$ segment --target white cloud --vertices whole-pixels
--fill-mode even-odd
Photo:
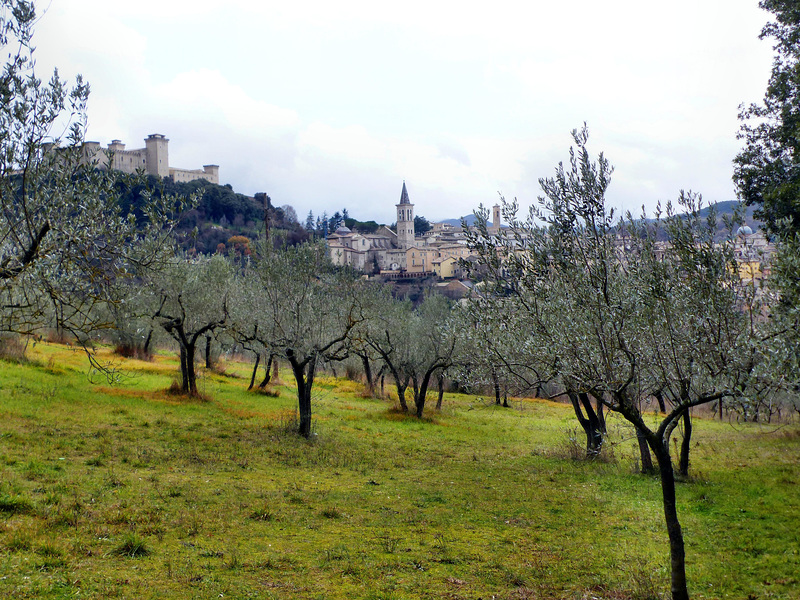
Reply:
[[[167,83],[154,88],[152,92],[157,102],[166,104],[169,112],[176,115],[181,115],[183,119],[221,123],[229,129],[232,135],[275,137],[297,128],[299,121],[298,115],[294,110],[282,108],[253,98],[247,94],[243,88],[228,81],[223,74],[214,70],[201,69],[194,71],[180,73]]]
[[[609,197],[632,208],[675,196],[679,188],[692,186],[722,200],[731,196],[730,161],[736,150],[736,105],[761,98],[769,68],[770,44],[755,39],[767,16],[750,0],[683,0],[655,5],[632,0],[565,0],[559,3],[522,3],[506,0],[489,3],[419,0],[398,3],[346,0],[336,3],[307,0],[228,1],[223,7],[210,0],[142,0],[134,4],[101,0],[54,0],[38,27],[39,60],[42,67],[58,65],[65,76],[83,73],[91,84],[90,137],[104,142],[119,137],[135,147],[146,134],[158,131],[171,137],[170,156],[179,167],[219,162],[223,180],[242,192],[269,191],[279,204],[295,203],[299,214],[347,208],[363,219],[391,220],[403,178],[418,200],[417,213],[436,218],[466,214],[480,202],[494,203],[498,191],[527,203],[535,201],[538,177],[550,176],[558,160],[566,159],[570,130],[588,121],[592,149],[604,150],[617,169]]]

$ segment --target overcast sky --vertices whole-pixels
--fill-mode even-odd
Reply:
[[[187,0],[51,0],[37,3],[42,17],[36,31],[38,73],[41,78],[55,65],[66,78],[81,73],[91,83],[88,138],[105,144],[116,138],[137,149],[149,133],[164,133],[170,140],[170,165],[189,169],[219,163],[221,180],[243,193],[268,192],[276,205],[292,204],[300,217],[347,208],[356,219],[392,222],[404,179],[417,214],[436,220],[469,214],[478,204],[493,205],[500,194],[531,205],[540,193],[538,178],[552,175],[559,160],[567,160],[571,130],[588,122],[592,152],[604,152],[616,169],[608,197],[613,206],[634,210],[676,197],[681,189],[698,190],[708,202],[734,199],[731,162],[741,145],[736,138],[738,104],[762,99],[773,55],[770,42],[757,39],[770,15],[757,7],[757,0],[677,0],[655,3],[638,0],[596,0],[456,2],[421,1]]]

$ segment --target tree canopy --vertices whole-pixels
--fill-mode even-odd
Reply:
[[[124,179],[131,186],[137,178],[95,170],[82,147],[87,120],[86,109],[90,88],[79,75],[71,86],[55,72],[46,82],[38,77],[34,61],[33,27],[37,19],[33,3],[23,0],[0,0],[0,46],[7,57],[0,78],[0,261],[0,327],[8,331],[32,332],[50,326],[85,341],[90,332],[114,325],[105,318],[110,313],[96,310],[102,303],[119,302],[120,280],[133,277],[167,259],[170,251],[167,243],[184,203],[171,196],[144,194],[135,211],[121,201],[117,182]]]
[[[511,225],[498,236],[488,233],[488,211],[480,213],[477,231],[468,232],[468,242],[489,274],[483,314],[495,323],[482,329],[515,339],[518,350],[523,348],[532,371],[558,380],[572,400],[579,420],[581,406],[588,410],[588,397],[622,416],[637,430],[643,462],[650,457],[647,446],[657,458],[672,562],[672,595],[675,600],[688,598],[683,536],[677,516],[674,477],[670,451],[670,437],[692,406],[746,396],[761,357],[753,313],[757,314],[740,283],[730,243],[720,245],[714,242],[715,218],[701,219],[699,196],[689,193],[681,194],[678,205],[688,212],[688,218],[678,217],[668,205],[664,224],[630,217],[620,221],[604,202],[613,169],[603,155],[592,161],[587,150],[588,133],[585,127],[573,132],[574,144],[567,164],[559,164],[553,177],[539,179],[544,194],[525,220],[518,219],[516,203],[504,205],[504,218]],[[655,422],[645,416],[645,402],[657,392],[666,398],[665,414]],[[666,227],[670,244],[658,245],[656,227]],[[598,425],[590,423],[586,436],[593,436]]]
[[[762,103],[740,107],[740,137],[744,142],[744,147],[735,159],[734,177],[740,196],[745,203],[759,205],[757,217],[763,219],[772,233],[780,233],[784,230],[793,233],[800,231],[800,8],[794,0],[761,0],[758,6],[774,14],[775,19],[763,28],[760,37],[773,39],[775,53],[772,70]]]

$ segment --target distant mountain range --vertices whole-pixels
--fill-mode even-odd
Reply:
[[[723,215],[732,216],[736,207],[740,204],[739,201],[723,201],[715,204],[719,230],[718,237],[722,238],[726,236],[722,219]],[[745,207],[745,221],[747,225],[751,227],[754,232],[762,228],[764,223],[753,216],[755,207]],[[470,214],[463,217],[443,220],[442,223],[446,223],[458,228],[460,228],[462,219],[466,221],[467,225],[471,226],[475,224],[476,218],[474,214]],[[711,207],[707,206],[700,211],[701,218],[706,218]]]
[[[719,202],[714,205],[717,211],[717,218],[721,219],[723,215],[733,216],[734,210],[740,203],[739,201],[725,201],[723,202]],[[745,223],[755,231],[763,227],[763,222],[754,217],[754,212],[757,207],[750,206],[746,206],[744,215],[745,219]],[[705,207],[700,212],[700,217],[706,217],[709,211],[709,207]]]
[[[463,219],[466,221],[468,226],[472,226],[475,224],[476,218],[474,214],[470,214],[460,218],[447,219],[440,222],[451,225],[460,229],[462,220]]]

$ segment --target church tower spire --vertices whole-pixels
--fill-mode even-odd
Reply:
[[[396,205],[397,209],[397,227],[398,243],[401,248],[405,249],[415,245],[415,240],[414,217],[413,210],[414,206],[410,201],[405,182],[404,180],[401,194],[400,203]]]

